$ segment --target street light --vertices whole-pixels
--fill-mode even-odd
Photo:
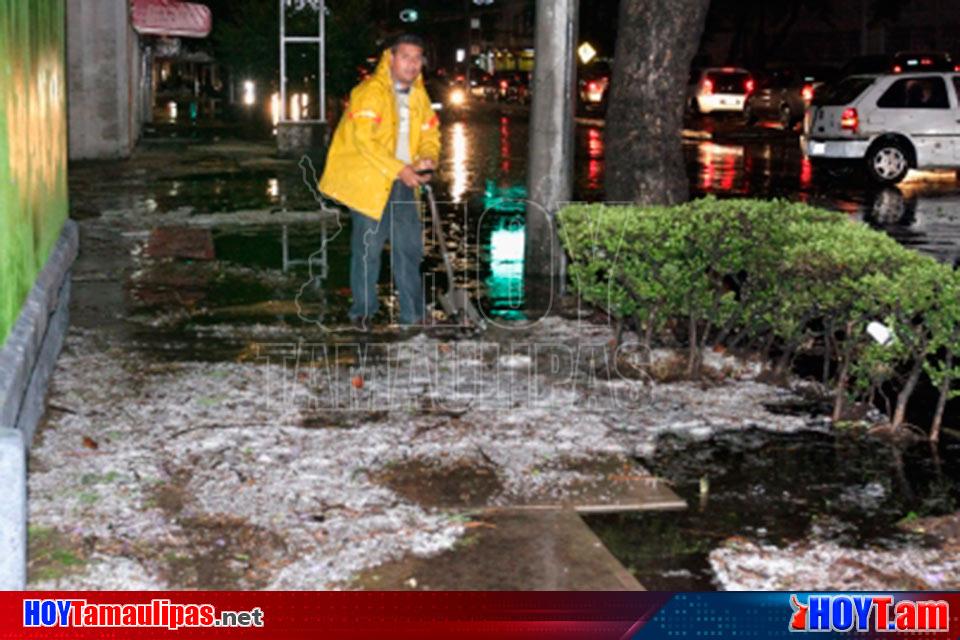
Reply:
[[[244,92],[243,95],[243,103],[248,106],[255,104],[256,99],[255,84],[252,80],[246,80],[243,85]]]
[[[589,42],[584,42],[577,50],[579,57],[583,64],[587,64],[595,57],[597,52]]]

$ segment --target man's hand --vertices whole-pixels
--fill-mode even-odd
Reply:
[[[432,170],[436,168],[435,163],[432,159],[428,158],[424,158],[419,160],[414,166],[417,171],[426,170]]]
[[[411,165],[405,165],[398,174],[398,178],[407,186],[413,189],[417,188],[421,185],[429,182],[431,176],[425,175],[421,176],[416,173],[416,169]]]

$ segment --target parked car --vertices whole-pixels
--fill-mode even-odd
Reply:
[[[742,112],[747,97],[754,89],[754,81],[749,71],[745,69],[732,67],[714,67],[692,71],[687,98],[688,109],[694,113],[707,114],[717,112]]]
[[[958,97],[960,73],[902,73],[878,75],[850,76],[819,91],[805,117],[801,148],[815,166],[863,166],[871,179],[879,183],[893,184],[903,180],[910,168],[960,168],[960,101]]]
[[[926,71],[943,71],[947,72],[958,71],[960,67],[954,63],[949,53],[943,52],[898,52],[893,56],[891,72],[896,73]]]
[[[810,103],[816,90],[826,81],[832,79],[836,71],[827,67],[809,68],[784,68],[756,76],[756,90],[748,95],[744,108],[744,117],[748,125],[762,119],[773,119],[779,122],[783,128],[790,129],[802,121],[807,107]]]
[[[605,111],[607,106],[610,82],[612,75],[612,69],[609,61],[601,60],[580,68],[578,75],[578,94],[580,106],[587,110]]]
[[[516,102],[522,104],[529,104],[531,95],[530,86],[530,73],[522,71],[511,71],[509,72],[497,72],[495,75],[497,90],[497,100],[505,102]]]

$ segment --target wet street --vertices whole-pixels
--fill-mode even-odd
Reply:
[[[343,325],[348,301],[349,216],[344,213],[326,221],[310,217],[321,205],[313,188],[315,169],[273,157],[271,141],[252,143],[155,136],[145,141],[136,161],[118,167],[98,164],[78,165],[71,175],[71,202],[74,218],[135,214],[137,233],[150,235],[151,221],[174,227],[181,224],[198,227],[196,241],[212,245],[200,266],[187,275],[195,282],[183,282],[171,264],[149,264],[135,274],[127,290],[135,312],[149,314],[170,302],[196,312],[180,317],[166,309],[166,325],[178,319],[196,326],[262,319],[264,302],[271,301],[267,316],[296,324]],[[734,117],[689,122],[683,141],[692,193],[731,197],[783,197],[845,212],[853,218],[883,230],[904,244],[954,265],[960,258],[960,187],[953,173],[911,173],[899,187],[876,188],[854,175],[838,179],[816,175],[799,150],[796,134],[771,126],[743,127]],[[475,293],[490,316],[508,319],[524,317],[523,259],[525,178],[528,149],[528,108],[481,102],[467,111],[443,116],[443,154],[435,188],[460,285]],[[605,161],[603,120],[579,117],[576,129],[575,200],[602,201]],[[439,255],[428,231],[425,266],[437,286],[446,286]],[[170,238],[155,234],[146,238],[146,256],[177,256],[179,248],[166,246]],[[391,321],[396,311],[389,296],[389,267],[381,273],[383,304],[380,321]],[[217,271],[197,281],[197,273],[215,257]],[[181,285],[175,296],[170,293],[171,282]],[[287,224],[276,223],[285,214]]]

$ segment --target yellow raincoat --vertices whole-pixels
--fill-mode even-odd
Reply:
[[[319,188],[322,193],[367,216],[379,221],[387,202],[393,182],[405,164],[395,156],[398,118],[392,78],[390,70],[391,53],[388,49],[383,52],[374,74],[353,89],[346,111],[334,133]],[[410,113],[410,136],[409,147],[413,164],[424,158],[438,162],[440,144],[439,121],[433,109],[420,74],[412,86],[409,99]]]

